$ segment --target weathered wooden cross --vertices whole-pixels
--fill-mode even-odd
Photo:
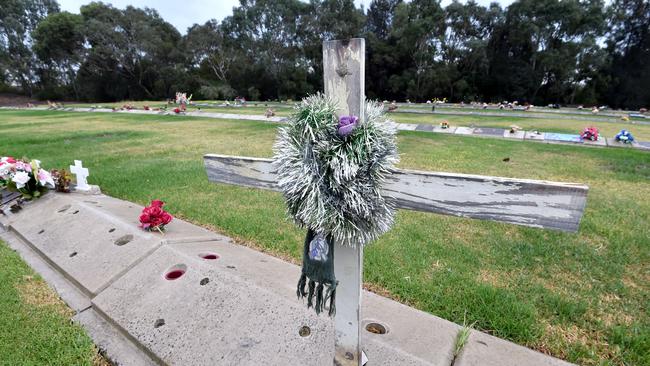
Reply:
[[[527,226],[568,231],[577,231],[586,203],[588,187],[580,184],[562,183],[471,175],[416,171],[396,169],[386,183],[384,189],[386,194],[394,198],[398,208],[503,222]],[[335,258],[335,275],[339,283],[337,290],[337,310],[335,318],[336,339],[334,364],[343,366],[360,365],[362,348],[360,342],[363,247],[337,246]],[[352,39],[348,41],[327,41],[323,46],[325,93],[337,101],[340,107],[339,115],[355,115],[364,118],[364,77],[365,43],[363,39]],[[277,179],[271,159],[229,156],[208,154],[204,158],[209,181],[279,191]]]

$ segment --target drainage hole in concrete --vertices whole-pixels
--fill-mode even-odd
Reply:
[[[72,214],[75,214],[79,213],[79,210],[75,210]]]
[[[306,326],[302,326],[299,330],[299,335],[302,337],[307,337],[311,334],[311,330],[310,327]]]
[[[164,277],[167,280],[175,280],[179,278],[184,275],[187,270],[187,266],[183,264],[178,264],[173,266],[165,272]]]
[[[129,234],[121,237],[116,240],[115,240],[114,244],[118,246],[122,246],[128,243],[133,240],[133,235]]]
[[[117,229],[114,228],[112,228],[107,231],[110,233],[111,233],[115,231]]]
[[[158,328],[164,325],[165,325],[165,320],[163,319],[157,319],[154,324],[154,328]]]
[[[45,232],[45,230],[43,229],[39,231],[38,234],[41,234]]]
[[[220,258],[221,257],[217,254],[213,253],[202,253],[198,255],[200,256],[199,257],[206,260],[215,260]]]
[[[368,332],[376,334],[384,334],[388,333],[386,327],[378,323],[368,323],[365,328]]]
[[[203,286],[209,283],[209,278],[205,277],[207,278],[203,278],[200,282],[200,285]]]
[[[65,205],[61,207],[57,212],[61,213],[66,211],[72,206],[70,205]]]
[[[68,256],[71,258],[77,255],[79,253],[75,252],[73,252]]]

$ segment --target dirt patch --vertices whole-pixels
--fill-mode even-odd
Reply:
[[[74,311],[67,306],[57,295],[43,280],[37,279],[32,276],[23,276],[22,280],[15,286],[19,294],[22,303],[39,308],[45,307],[67,318],[71,318],[74,314]]]
[[[563,359],[567,359],[569,347],[579,345],[586,348],[594,350],[598,359],[602,360],[606,359],[611,360],[615,360],[620,357],[618,348],[611,345],[606,341],[606,337],[602,331],[585,329],[574,325],[568,325],[550,324],[546,323],[544,334],[532,347],[543,353],[552,355]],[[578,362],[583,365],[594,365],[599,364],[597,360],[593,359],[583,359]]]
[[[504,279],[504,276],[496,272],[485,269],[481,269],[477,275],[476,280],[481,283],[488,284],[494,287],[499,288],[503,288],[507,287],[506,282]]]
[[[19,95],[11,94],[0,94],[0,106],[17,106],[26,107],[29,102],[35,105],[40,104],[44,104],[44,102],[36,101],[29,97]]]

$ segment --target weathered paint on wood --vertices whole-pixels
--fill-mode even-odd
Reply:
[[[337,311],[335,319],[335,348],[334,365],[347,366],[361,365],[361,333],[360,320],[362,285],[363,246],[359,245],[355,247],[337,245],[335,249],[334,262],[335,275],[339,283],[337,287]],[[323,43],[324,86],[325,94],[337,103],[337,112],[338,116],[349,115],[357,116],[362,123],[365,118],[365,40],[357,38],[344,41],[327,41]]]
[[[21,195],[20,193],[7,191],[8,190],[0,190],[0,206],[4,205],[20,197]]]
[[[396,169],[386,182],[384,187],[386,194],[393,197],[398,208],[510,223],[525,226],[553,229],[572,232],[577,231],[586,203],[588,187],[580,184],[564,183],[460,174],[429,172]],[[210,154],[203,157],[210,182],[232,184],[249,187],[279,191],[275,171],[271,159],[240,157]]]

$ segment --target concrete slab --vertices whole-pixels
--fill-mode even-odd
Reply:
[[[159,362],[174,365],[331,365],[333,357],[333,325],[327,316],[319,316],[292,300],[296,296],[279,296],[267,289],[246,281],[218,266],[205,260],[185,257],[165,245],[148,257],[94,299],[93,304],[98,311],[102,313],[150,352]],[[185,265],[186,271],[182,276],[174,280],[165,279],[166,272],[177,265]],[[310,335],[304,337],[299,334],[300,329],[305,326],[310,328]]]
[[[637,145],[635,142],[631,143],[625,143],[618,141],[614,138],[608,138],[606,139],[607,143],[607,146],[612,147],[630,148],[635,146]]]
[[[456,132],[457,127],[453,126],[449,126],[448,128],[444,129],[440,126],[435,126],[433,132],[438,133],[445,133],[452,134]]]
[[[525,138],[526,132],[527,131],[522,131],[520,130],[513,133],[510,133],[510,130],[506,129],[505,131],[504,129],[503,137],[509,139],[513,139],[522,140]]]
[[[454,133],[456,134],[463,135],[472,135],[474,130],[474,128],[466,127],[458,127],[455,131]]]
[[[501,138],[503,137],[506,130],[505,129],[497,128],[492,128],[483,127],[479,128],[476,128],[473,132],[474,135],[493,137],[497,137]]]
[[[388,333],[381,335],[363,331],[362,338],[367,356],[375,364],[416,365],[450,365],[457,333],[460,328],[455,324],[371,293],[364,290],[362,304],[362,318],[365,325],[372,322],[380,323],[389,329]],[[295,296],[295,287],[300,274],[299,267],[251,249],[234,244],[230,241],[214,241],[176,244],[169,247],[188,261],[200,259],[202,255],[211,254],[218,256],[216,260],[203,260],[203,262],[234,275],[256,286],[263,287],[300,307],[305,307]],[[388,359],[396,362],[387,363]],[[333,342],[333,333],[332,339],[327,342]]]
[[[26,263],[46,281],[51,288],[55,290],[63,301],[72,309],[77,313],[91,306],[89,298],[52,266],[45,259],[13,233],[4,232],[0,234],[0,240],[4,241],[11,248],[17,252]]]
[[[573,364],[557,359],[501,339],[488,335],[484,333],[472,330],[467,343],[455,361],[454,366],[520,366],[524,365],[529,366],[569,366]]]
[[[582,138],[581,140],[580,135],[574,134],[552,133],[545,133],[545,138],[544,136],[545,141],[552,141],[568,143],[582,143]]]
[[[411,124],[401,123],[397,123],[397,130],[407,130],[411,131],[415,130],[418,126],[417,124]]]
[[[162,244],[163,240],[190,240],[198,238],[205,240],[217,238],[216,234],[179,220],[175,220],[164,237],[157,233],[148,233],[138,227],[138,217],[143,207],[103,195],[93,196],[49,193],[39,200],[29,203],[23,210],[9,218],[9,225],[12,231],[19,233],[21,238],[36,250],[88,295],[95,295],[148,254]]]
[[[606,147],[607,145],[606,139],[602,137],[601,136],[598,140],[594,141],[586,139],[582,140],[585,145],[598,146]]]
[[[544,141],[545,137],[545,133],[541,132],[531,131],[526,131],[525,134],[525,140],[531,140],[540,141]]]
[[[146,354],[139,349],[134,343],[122,334],[119,331],[92,309],[88,309],[72,317],[73,321],[83,326],[97,347],[111,364],[116,365],[143,366],[153,366],[158,364]]]
[[[650,150],[650,142],[637,142],[637,146],[636,147],[640,149],[646,150]]]
[[[418,131],[433,132],[434,128],[434,126],[429,124],[418,124],[415,130]]]

